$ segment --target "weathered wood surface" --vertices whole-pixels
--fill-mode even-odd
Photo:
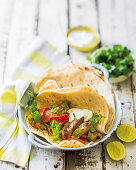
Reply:
[[[34,38],[38,35],[46,39],[61,51],[70,55],[73,62],[76,63],[86,63],[85,57],[91,53],[81,53],[74,49],[67,46],[66,39],[67,28],[79,25],[85,25],[93,28],[99,31],[101,39],[101,45],[119,43],[129,46],[136,54],[135,44],[136,40],[136,14],[135,16],[136,8],[136,0],[62,0],[58,1],[54,0],[0,0],[0,74],[0,86],[10,78],[10,74]],[[125,169],[131,170],[136,169],[136,146],[135,142],[129,144],[125,144],[126,150],[126,157],[123,161],[115,162],[110,159],[106,152],[105,146],[109,141],[118,140],[114,133],[111,138],[106,142],[88,150],[74,152],[52,151],[43,150],[38,148],[32,147],[32,151],[29,160],[28,165],[25,169],[35,170],[39,169],[40,170],[66,169],[70,170],[77,169],[94,170],[96,169],[101,170],[119,169],[127,170]],[[116,91],[120,98],[122,105],[123,114],[122,123],[127,123],[135,125],[136,109],[136,75],[134,75],[125,82],[113,85],[114,90]],[[0,170],[8,170],[23,169],[10,163],[0,162]]]

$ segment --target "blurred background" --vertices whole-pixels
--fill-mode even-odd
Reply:
[[[88,26],[94,29],[99,32],[101,41],[100,46],[106,44],[111,45],[109,44],[119,43],[127,45],[133,50],[135,51],[136,33],[135,34],[136,26],[136,0],[70,0],[58,0],[60,1],[52,0],[0,0],[0,66],[1,70],[0,75],[0,84],[2,84],[6,78],[13,68],[24,54],[27,49],[33,40],[38,35],[47,40],[58,49],[66,54],[69,54],[74,62],[77,55],[82,58],[83,54],[79,53],[77,50],[68,47],[66,40],[66,33],[69,28],[80,25]]]

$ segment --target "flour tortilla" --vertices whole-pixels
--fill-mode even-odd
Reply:
[[[106,100],[108,104],[109,108],[109,112],[108,121],[105,128],[105,132],[108,133],[112,127],[115,119],[115,109],[114,94],[110,85],[107,79],[97,70],[91,67],[87,67],[83,65],[73,64],[67,64],[65,65],[64,65],[56,67],[49,69],[44,73],[36,84],[35,87],[35,92],[38,93],[45,90],[46,86],[46,82],[50,80],[53,80],[55,85],[54,85],[56,90],[56,88],[63,89],[72,87],[85,86],[90,87],[96,91],[99,95],[103,96]]]
[[[74,148],[82,147],[86,146],[84,144],[78,141],[74,140],[68,141],[69,140],[65,140],[61,141],[58,145],[60,147]]]
[[[85,109],[91,110],[94,113],[100,114],[104,117],[101,120],[101,122],[96,128],[98,131],[102,133],[106,133],[105,128],[106,125],[108,120],[109,110],[108,104],[103,96],[101,96],[92,89],[88,87],[72,87],[74,88],[69,88],[44,91],[38,94],[35,100],[36,100],[37,104],[37,108],[40,109],[46,107],[50,107],[51,105],[52,104],[58,106],[65,102],[65,101],[69,101],[71,102],[71,106],[72,108]]]

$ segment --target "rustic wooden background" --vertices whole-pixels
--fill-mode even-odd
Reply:
[[[124,44],[131,48],[136,53],[136,0],[0,0],[0,88],[3,83],[9,79],[10,74],[33,40],[38,35],[39,35],[46,39],[61,51],[69,54],[74,63],[84,63],[87,53],[81,53],[70,47],[69,48],[66,42],[66,33],[68,28],[79,25],[85,25],[93,28],[100,33],[101,41],[100,47],[105,44],[110,45],[116,43]],[[109,141],[117,140],[115,133],[108,141],[88,150],[72,152],[54,151],[43,150],[38,148],[32,147],[32,151],[30,157],[26,170],[52,170],[56,169],[77,170],[107,170],[132,170],[136,169],[136,146],[135,142],[127,144],[125,144],[126,150],[126,157],[124,160],[117,162],[112,161],[107,155],[105,147]],[[122,123],[128,123],[135,126],[136,104],[136,75],[134,75],[123,83],[113,85],[113,87],[117,92],[120,98],[122,104],[123,114]],[[0,170],[20,170],[23,169],[10,163],[0,162]]]

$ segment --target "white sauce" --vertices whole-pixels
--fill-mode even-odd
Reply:
[[[84,117],[84,121],[89,121],[87,120],[91,118],[93,114],[92,111],[85,109],[81,109],[73,108],[68,110],[69,116],[69,121],[70,123],[73,119],[74,120],[73,112],[74,114],[75,112],[76,119],[81,119],[79,118]]]
[[[80,30],[82,31],[74,31],[69,34],[68,39],[71,44],[75,46],[82,47],[87,46],[90,42],[91,44],[91,40],[92,41],[94,37],[93,34],[89,33],[91,32],[84,31]]]

